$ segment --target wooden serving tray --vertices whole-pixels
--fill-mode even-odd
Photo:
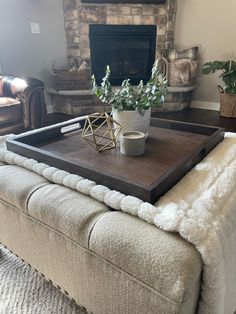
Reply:
[[[99,153],[94,150],[90,145],[82,139],[81,135],[85,117],[81,117],[36,131],[31,134],[21,135],[15,139],[6,141],[8,150],[64,170],[77,174],[125,194],[135,196],[145,201],[153,203],[187,173],[190,169],[207,155],[224,137],[224,129],[194,124],[154,118],[151,121],[149,137],[146,143],[145,155],[138,157],[129,157],[120,154],[119,147]],[[80,129],[77,128],[79,123]]]

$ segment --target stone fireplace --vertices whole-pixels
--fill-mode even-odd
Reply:
[[[140,25],[149,25],[156,26],[156,46],[155,57],[157,57],[159,52],[165,49],[173,47],[174,41],[174,34],[177,0],[167,0],[165,4],[126,4],[88,3],[82,3],[78,0],[64,0],[64,20],[67,43],[67,51],[68,61],[77,58],[87,62],[91,67],[91,55],[89,39],[89,31],[90,25]]]
[[[64,0],[64,21],[67,43],[67,53],[68,63],[72,63],[72,60],[77,59],[81,62],[86,61],[91,71],[91,64],[93,68],[93,53],[90,48],[91,30],[95,27],[117,26],[134,28],[144,26],[150,27],[155,29],[155,39],[152,43],[152,51],[153,55],[150,59],[148,66],[148,70],[150,70],[152,61],[157,58],[162,51],[166,49],[173,48],[174,44],[175,20],[177,5],[177,0],[165,0],[167,2],[155,0],[129,0],[133,3],[127,3],[123,0],[118,4],[119,0],[107,0],[114,3],[102,3],[107,1],[105,0],[94,0],[81,2],[80,0]],[[107,110],[108,112],[111,108],[104,106],[93,94],[92,90],[58,91],[52,89],[48,91],[52,97],[52,102],[53,110],[55,111],[78,115]],[[180,110],[189,105],[191,97],[192,88],[187,88],[182,92],[175,88],[170,88],[166,101],[167,105],[167,110]],[[138,83],[139,78],[146,79],[150,73],[145,73],[143,77],[137,76],[134,83]],[[129,71],[137,72],[137,65],[131,64],[132,70],[129,67]],[[121,79],[114,79],[114,85],[119,85]],[[136,49],[140,49],[140,45],[137,45]],[[143,47],[148,44],[144,42]],[[147,4],[147,1],[153,3]],[[106,64],[107,58],[104,61]],[[135,48],[129,46],[128,48]]]

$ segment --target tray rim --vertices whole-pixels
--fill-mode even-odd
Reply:
[[[36,139],[40,137],[40,141],[36,141],[35,144],[37,144],[45,142],[44,137],[51,133],[52,133],[52,137],[45,139],[48,140],[53,140],[53,138],[57,138],[75,130],[69,131],[64,133],[60,132],[62,128],[70,126],[76,123],[81,123],[81,128],[76,130],[82,131],[83,123],[87,116],[83,116],[46,127],[21,134],[12,139],[6,140],[7,149],[28,158],[32,158],[40,162],[46,163],[51,167],[54,160],[40,161],[40,159],[49,158],[56,160],[58,162],[66,163],[65,159],[53,153],[44,150],[33,145],[28,144],[23,141],[26,139]],[[197,157],[208,143],[213,143],[213,147],[223,140],[225,131],[224,128],[193,123],[157,118],[151,118],[151,126],[154,121],[177,126],[190,126],[196,129],[207,130],[212,130],[213,132],[208,138],[201,143],[197,149],[183,157],[172,165],[161,175],[154,180],[153,183],[147,186],[137,183],[131,182],[128,180],[124,180],[113,175],[112,178],[118,181],[119,185],[134,187],[138,189],[143,189],[142,193],[149,195],[149,202],[153,202],[152,198],[152,194],[157,187],[159,185],[164,182],[173,171],[185,163],[191,158]],[[84,176],[78,172],[89,171],[89,179],[92,180],[90,175],[95,176],[100,172],[84,165],[77,165],[75,171],[71,170],[64,169],[56,164],[55,167],[62,170]],[[178,180],[179,180],[197,164],[201,160],[205,157],[212,148],[201,156],[200,160],[193,164]],[[111,177],[110,175],[102,174],[102,175],[107,182]],[[35,156],[29,156],[33,154],[39,154],[39,159],[36,159]],[[97,184],[101,184],[109,186],[109,184],[103,182],[101,183],[96,182]],[[202,133],[189,131],[189,133],[193,133],[202,134]],[[219,140],[215,143],[215,142],[219,137]],[[74,163],[71,163],[73,168]],[[175,182],[172,186],[176,184]]]

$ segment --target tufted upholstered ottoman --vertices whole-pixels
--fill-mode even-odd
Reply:
[[[113,211],[104,204],[80,193],[59,185],[51,183],[37,174],[17,166],[9,165],[2,163],[0,167],[0,241],[63,289],[79,303],[84,305],[91,312],[100,314],[179,313],[191,314],[195,312],[198,299],[202,266],[201,258],[193,246],[181,238],[178,234],[165,232],[137,218],[123,212]]]

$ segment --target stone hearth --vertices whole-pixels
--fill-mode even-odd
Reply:
[[[49,89],[46,91],[50,94],[51,98],[53,112],[59,112],[74,115],[83,115],[90,114],[96,112],[107,112],[111,111],[110,106],[107,106],[98,99],[94,94],[92,90],[86,90],[58,91],[54,89]],[[185,108],[189,107],[191,100],[192,96],[192,92],[196,87],[195,85],[188,87],[168,87],[168,92],[166,100],[163,106],[159,108],[152,109],[153,112],[158,111],[179,111]]]

